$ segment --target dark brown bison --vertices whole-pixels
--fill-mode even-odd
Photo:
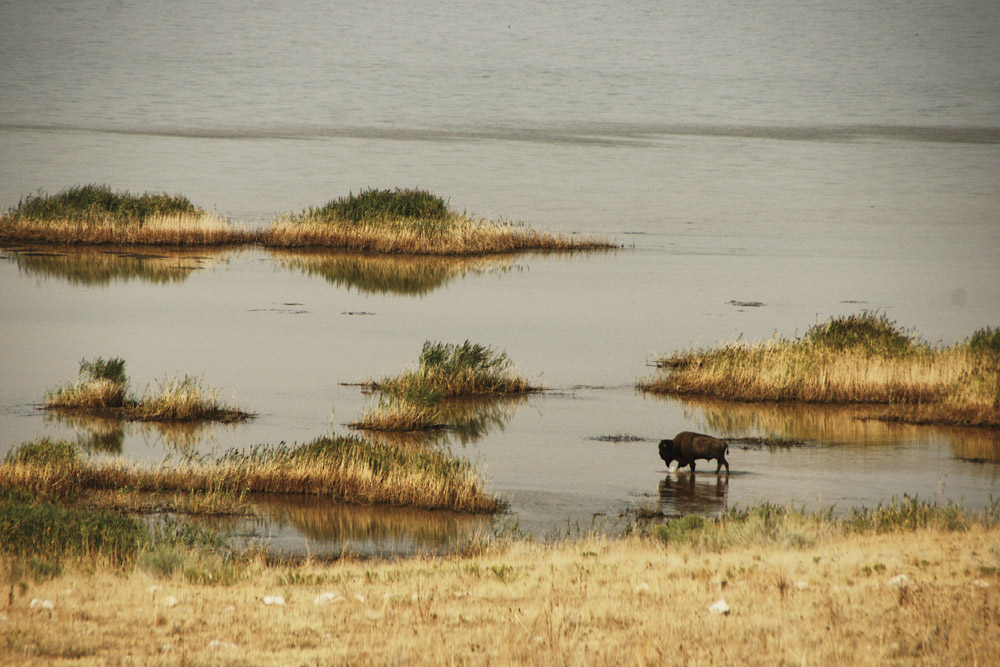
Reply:
[[[691,473],[695,472],[695,459],[717,460],[718,464],[716,472],[718,473],[724,464],[728,476],[729,472],[729,465],[725,457],[728,452],[728,445],[720,439],[706,435],[685,431],[676,435],[673,440],[667,439],[661,440],[659,444],[659,455],[669,468],[674,461],[678,461],[678,468],[690,465]]]

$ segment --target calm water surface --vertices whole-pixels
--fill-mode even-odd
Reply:
[[[727,340],[791,336],[834,315],[877,309],[932,342],[958,342],[980,327],[1000,325],[1000,11],[994,3],[865,2],[827,7],[774,0],[749,7],[727,2],[504,4],[418,2],[396,5],[80,2],[64,7],[14,0],[0,4],[0,207],[14,206],[25,194],[96,181],[129,191],[176,191],[237,221],[255,224],[367,187],[427,187],[474,216],[519,220],[541,229],[607,235],[626,247],[614,253],[569,257],[531,255],[459,262],[283,254],[258,251],[134,254],[110,251],[5,249],[0,269],[0,453],[39,435],[78,438],[98,453],[150,460],[343,433],[368,402],[352,383],[414,365],[424,340],[481,342],[507,351],[521,372],[550,391],[486,412],[476,437],[451,432],[434,444],[479,464],[522,528],[539,534],[614,521],[624,509],[657,506],[669,515],[765,501],[836,507],[871,506],[907,494],[981,506],[1000,493],[997,437],[983,432],[882,425],[844,412],[697,403],[643,397],[631,389],[653,356]],[[137,389],[177,374],[194,374],[259,417],[246,425],[188,431],[48,420],[36,407],[48,389],[73,379],[80,358],[122,356]],[[345,510],[309,505],[271,507],[272,523],[254,528],[278,544],[380,552],[442,547],[482,527],[478,519],[380,510]],[[686,428],[733,437],[731,479],[664,471],[655,442]],[[800,447],[771,450],[737,439],[765,435],[800,438]]]

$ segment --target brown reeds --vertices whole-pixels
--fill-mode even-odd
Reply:
[[[957,425],[1000,427],[1000,356],[989,350],[975,349],[966,343],[935,347],[909,340],[903,345],[895,337],[888,347],[863,343],[838,345],[810,333],[796,341],[778,339],[754,344],[732,343],[709,350],[690,350],[660,360],[661,372],[638,383],[640,390],[675,395],[700,395],[738,401],[799,401],[813,403],[879,405],[878,417],[916,423],[941,423]]]

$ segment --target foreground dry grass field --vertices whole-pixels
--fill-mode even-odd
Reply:
[[[156,578],[137,568],[120,573],[104,568],[66,573],[46,582],[12,586],[8,605],[0,611],[0,660],[5,664],[387,664],[997,664],[1000,657],[1000,528],[975,524],[956,532],[928,529],[899,533],[820,537],[810,546],[747,546],[714,550],[637,538],[572,540],[551,546],[517,541],[465,557],[282,566],[251,565],[251,575],[230,586],[191,584],[178,574]],[[721,598],[731,607],[725,616],[708,609]]]

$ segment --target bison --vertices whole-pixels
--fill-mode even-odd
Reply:
[[[718,474],[724,464],[728,476],[729,472],[729,464],[725,457],[728,452],[728,445],[720,439],[707,435],[684,431],[676,435],[673,440],[667,439],[661,440],[659,444],[659,455],[669,468],[674,461],[678,461],[678,468],[690,465],[691,473],[695,472],[695,459],[717,460],[718,464],[716,472]]]

